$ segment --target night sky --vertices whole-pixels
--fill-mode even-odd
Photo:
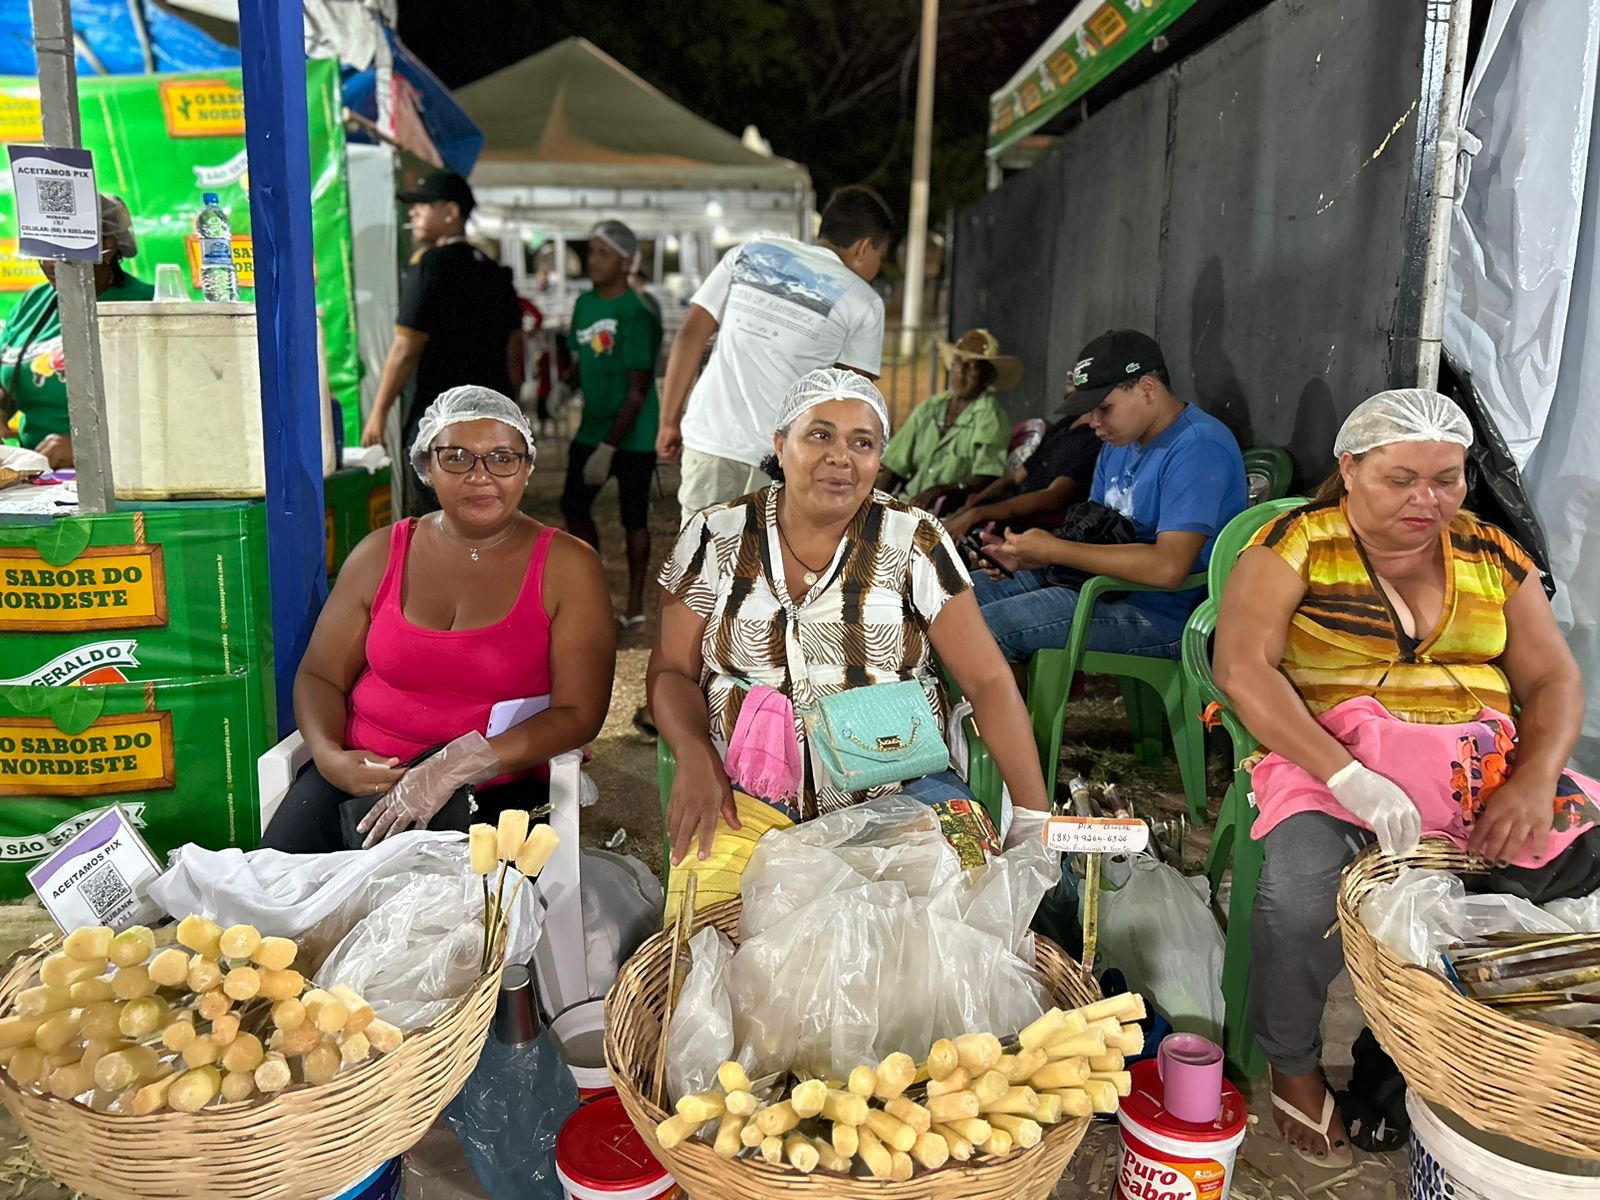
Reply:
[[[584,36],[674,99],[736,136],[753,122],[779,153],[809,167],[820,198],[841,184],[867,182],[878,188],[903,219],[908,205],[920,0],[489,0],[399,0],[399,31],[403,40],[449,86],[458,87],[570,36]],[[983,154],[988,95],[1010,76],[1065,16],[1073,0],[942,0],[930,215],[933,226],[942,226],[947,208],[972,202],[985,190]]]

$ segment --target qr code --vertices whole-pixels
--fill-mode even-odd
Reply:
[[[103,923],[107,923],[134,899],[131,890],[114,864],[108,862],[86,877],[80,887],[80,894]]]
[[[72,217],[77,215],[76,193],[73,180],[41,179],[37,181],[39,209],[43,214],[62,217]]]

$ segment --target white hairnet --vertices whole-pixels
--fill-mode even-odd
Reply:
[[[830,400],[853,399],[866,403],[877,415],[886,442],[891,432],[886,402],[873,382],[855,371],[836,367],[815,369],[802,376],[788,389],[776,428],[777,432],[785,432],[810,408]]]
[[[122,197],[104,193],[98,195],[102,237],[112,237],[120,258],[134,258],[137,253],[137,242],[132,225],[131,213]]]
[[[439,434],[453,425],[485,419],[498,421],[519,433],[525,442],[531,463],[536,455],[536,447],[530,426],[520,407],[509,398],[489,388],[474,385],[454,387],[440,394],[423,413],[410,452],[411,465],[423,483],[431,485],[430,467],[432,446]]]
[[[1360,404],[1343,423],[1335,440],[1334,455],[1337,460],[1347,453],[1359,455],[1385,445],[1404,442],[1447,442],[1470,448],[1473,443],[1473,430],[1465,413],[1449,398],[1437,392],[1423,389],[1398,389],[1378,393]]]

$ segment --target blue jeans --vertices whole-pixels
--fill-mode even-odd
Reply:
[[[901,786],[902,793],[913,798],[926,805],[935,805],[955,800],[974,800],[974,795],[964,780],[953,770],[947,770],[905,782]]]
[[[1007,660],[1021,663],[1040,650],[1066,648],[1079,597],[1076,589],[1049,584],[1041,572],[1024,570],[1011,579],[975,578],[975,595],[984,618]],[[1095,604],[1086,646],[1089,650],[1179,659],[1183,625],[1152,614],[1123,599],[1101,599]]]

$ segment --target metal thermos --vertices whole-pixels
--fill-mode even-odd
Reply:
[[[539,1035],[540,1027],[529,968],[524,965],[510,965],[505,968],[492,1027],[495,1038],[503,1044],[517,1047],[532,1041]]]

